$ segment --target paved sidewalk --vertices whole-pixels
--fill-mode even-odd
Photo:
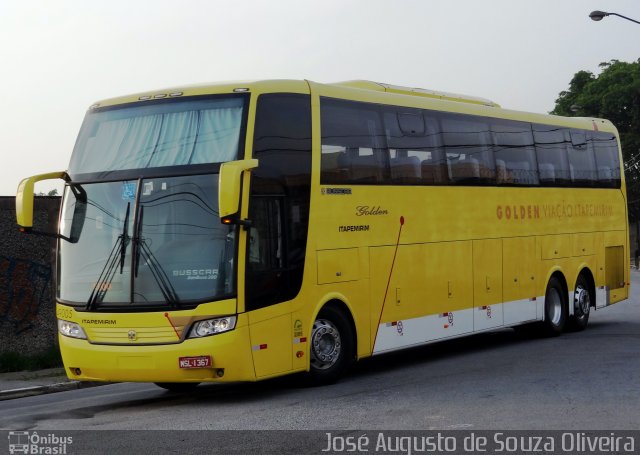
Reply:
[[[5,400],[76,389],[106,384],[106,383],[74,381],[68,379],[63,368],[53,368],[35,371],[26,371],[6,373],[0,373],[0,401]]]

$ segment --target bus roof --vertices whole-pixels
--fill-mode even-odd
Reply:
[[[301,80],[257,80],[253,81],[231,81],[208,84],[197,84],[139,93],[108,99],[96,103],[91,107],[105,106],[164,98],[183,96],[190,96],[235,91],[239,91],[245,88],[249,91],[253,88],[260,88],[260,91],[273,91],[280,90],[309,92],[307,81]],[[465,95],[418,88],[406,87],[364,80],[351,80],[327,84],[334,86],[399,94],[432,98],[449,101],[461,102],[499,108],[500,105],[488,99]]]
[[[365,92],[380,94],[370,98],[381,101],[380,95],[386,94],[412,97],[416,101],[421,98],[433,100],[436,104],[435,108],[450,111],[468,111],[473,114],[502,118],[510,118],[543,123],[553,119],[552,123],[576,128],[614,130],[616,129],[608,120],[593,118],[563,117],[546,114],[504,109],[498,104],[488,99],[459,94],[435,91],[426,89],[406,87],[364,80],[354,80],[325,84],[304,80],[271,80],[229,81],[205,84],[188,85],[139,93],[100,101],[89,108],[102,107],[141,102],[158,99],[240,92],[268,93],[272,92],[309,93],[315,87],[340,90],[344,96],[349,91],[360,94],[359,99],[368,98]]]
[[[443,100],[476,104],[492,107],[500,108],[500,105],[488,99],[459,94],[445,92],[435,91],[427,89],[406,87],[369,81],[363,80],[354,80],[330,84],[340,86],[370,90],[384,91],[384,92],[401,94],[439,99]]]

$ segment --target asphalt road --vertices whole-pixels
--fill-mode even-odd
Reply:
[[[523,339],[508,329],[377,357],[360,362],[348,376],[335,385],[313,388],[303,387],[295,377],[250,384],[214,385],[201,386],[191,395],[172,394],[149,384],[124,383],[0,402],[0,428],[7,430],[42,430],[196,429],[312,429],[336,431],[365,430],[497,430],[520,429],[551,430],[634,430],[640,428],[640,274],[632,272],[632,299],[592,313],[588,329],[579,333],[568,333],[556,338]]]

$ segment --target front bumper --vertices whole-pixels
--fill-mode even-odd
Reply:
[[[122,345],[92,344],[86,340],[59,336],[60,347],[67,376],[73,380],[123,382],[215,382],[256,381],[252,358],[248,325],[243,324],[231,331],[203,338],[187,339],[179,343],[152,345]],[[179,357],[206,356],[212,356],[212,366],[207,368],[183,369],[179,367]]]

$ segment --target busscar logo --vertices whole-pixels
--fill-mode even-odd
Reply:
[[[8,435],[9,449],[10,454],[17,454],[21,453],[26,454],[63,455],[67,454],[68,446],[74,442],[72,436],[58,436],[52,433],[44,435],[40,435],[36,432],[20,431],[10,431]]]
[[[174,277],[184,277],[188,280],[214,280],[218,278],[219,270],[217,269],[181,269],[177,270],[173,270],[172,273]]]

